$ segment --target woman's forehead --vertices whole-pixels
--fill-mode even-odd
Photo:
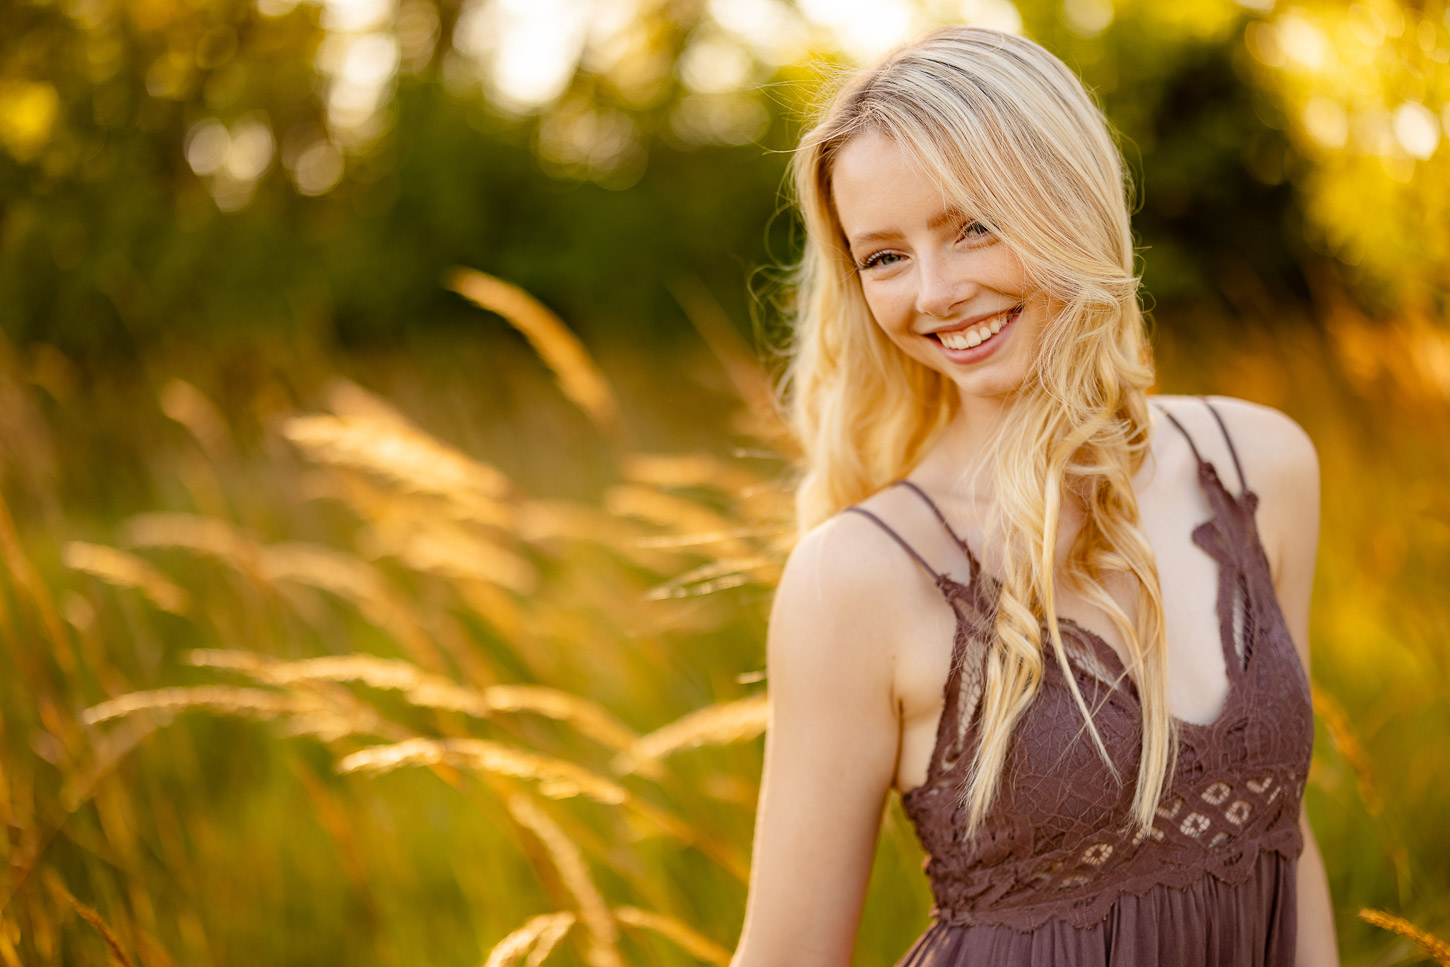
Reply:
[[[832,199],[843,228],[851,242],[868,241],[875,236],[918,228],[934,229],[959,218],[970,209],[963,199],[953,197],[949,186],[929,172],[900,144],[880,133],[868,132],[853,138],[839,149],[832,168]]]

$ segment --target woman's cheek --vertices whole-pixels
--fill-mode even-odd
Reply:
[[[887,328],[899,328],[907,314],[909,295],[896,280],[888,280],[875,285],[867,292],[867,303],[876,319]]]

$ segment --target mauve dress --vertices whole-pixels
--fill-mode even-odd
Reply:
[[[852,506],[884,527],[929,573],[959,618],[942,712],[926,782],[902,796],[903,807],[928,855],[923,865],[933,894],[932,923],[901,958],[896,967],[1149,967],[1289,967],[1295,959],[1296,865],[1303,846],[1298,817],[1311,757],[1313,727],[1309,684],[1283,617],[1254,515],[1259,497],[1246,486],[1237,454],[1228,442],[1241,483],[1241,495],[1232,496],[1179,422],[1169,416],[1191,445],[1213,515],[1193,530],[1193,541],[1219,563],[1217,608],[1230,688],[1222,713],[1209,725],[1181,721],[1177,765],[1149,836],[1127,830],[1140,747],[1140,714],[1136,689],[1114,650],[1098,636],[1067,618],[1059,619],[1076,680],[1124,783],[1116,783],[1097,753],[1056,661],[1048,655],[1042,688],[1015,730],[998,797],[977,837],[965,839],[965,809],[955,804],[975,748],[985,642],[989,641],[997,585],[926,494],[909,481],[897,480],[923,498],[970,560],[970,580],[966,585],[935,571],[874,513]],[[1204,398],[1224,433],[1223,419]]]

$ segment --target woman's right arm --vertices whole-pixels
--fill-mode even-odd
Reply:
[[[767,634],[767,675],[770,712],[743,931],[730,967],[846,967],[850,962],[887,796],[895,772],[899,730],[892,685],[892,655],[882,600],[889,600],[893,574],[882,574],[882,555],[863,552],[861,524],[847,513],[806,533],[790,556],[776,592]]]

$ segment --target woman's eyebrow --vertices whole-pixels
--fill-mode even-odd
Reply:
[[[890,229],[858,234],[851,239],[850,244],[855,247],[868,242],[892,239],[900,236],[900,232],[894,229]]]
[[[953,208],[941,211],[930,219],[927,228],[934,230],[944,227],[950,223],[954,223],[962,219],[967,217],[966,212],[960,209]]]
[[[901,233],[896,229],[888,229],[861,233],[851,238],[849,244],[853,247],[869,242],[898,238]],[[959,209],[948,209],[940,212],[932,217],[927,224],[928,230],[936,230],[948,224],[959,220],[965,217],[965,212]]]

